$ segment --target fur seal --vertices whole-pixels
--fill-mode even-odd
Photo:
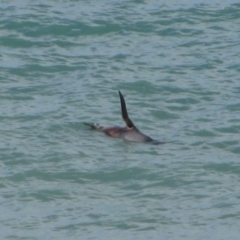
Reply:
[[[83,123],[86,125],[90,126],[91,128],[104,133],[110,137],[119,138],[130,141],[141,142],[156,144],[162,144],[165,142],[161,142],[154,140],[148,136],[142,133],[133,123],[129,117],[128,114],[125,101],[123,96],[121,92],[119,91],[121,106],[122,117],[126,124],[126,126],[124,127],[103,127],[97,124],[87,123]]]

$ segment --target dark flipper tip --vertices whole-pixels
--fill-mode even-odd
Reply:
[[[94,128],[94,124],[92,123],[83,122],[84,125]]]
[[[162,142],[155,140],[154,139],[151,143],[151,144],[156,145],[166,144],[166,142]]]

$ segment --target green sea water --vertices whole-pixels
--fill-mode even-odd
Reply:
[[[149,1],[33,1],[15,0],[0,2],[0,239],[42,240],[91,239],[113,239],[200,240],[204,239],[219,240],[237,240],[240,235],[240,64],[240,5],[238,1]],[[140,130],[154,139],[168,143],[157,146],[114,139],[90,130],[83,122],[95,122],[105,126],[124,126],[121,114],[118,90],[123,92],[131,119]]]

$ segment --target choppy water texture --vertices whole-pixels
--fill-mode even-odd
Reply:
[[[0,239],[59,239],[158,239],[162,240],[239,239],[240,233],[240,82],[240,4],[233,1],[185,1],[44,1],[1,1],[0,8],[0,205]],[[118,89],[124,94],[131,119],[139,129],[156,140],[167,141],[165,145],[155,146],[147,144],[133,143],[107,137],[100,133],[89,130],[82,122],[96,122],[105,126],[112,125],[124,126],[121,116]]]

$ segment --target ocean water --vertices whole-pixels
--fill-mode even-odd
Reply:
[[[203,239],[220,240],[237,240],[240,235],[240,22],[240,6],[239,1],[151,1],[34,1],[14,0],[0,2],[0,239],[42,240],[89,239],[114,239],[199,240]],[[158,146],[114,139],[89,129],[83,122],[95,122],[105,126],[119,125],[124,126],[121,116],[118,90],[122,91],[126,101],[130,117],[139,129],[156,140],[168,142]]]

